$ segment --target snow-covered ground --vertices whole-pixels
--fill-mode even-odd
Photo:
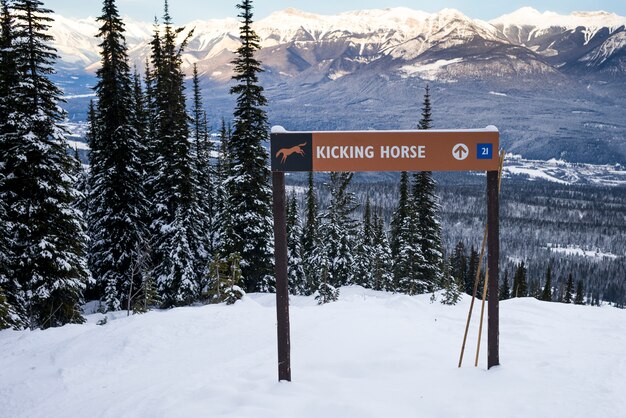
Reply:
[[[600,251],[599,249],[584,249],[578,246],[573,245],[569,245],[564,247],[558,245],[548,244],[547,248],[553,252],[564,254],[570,256],[576,256],[587,257],[595,259],[598,261],[602,261],[605,259],[616,259],[620,256],[607,252]]]
[[[341,289],[341,300],[321,307],[312,298],[292,297],[292,382],[277,383],[275,316],[274,295],[253,294],[232,306],[218,305],[173,309],[128,317],[121,313],[111,315],[106,325],[96,325],[102,314],[90,315],[88,324],[67,326],[45,331],[0,331],[0,416],[5,417],[327,417],[625,417],[626,405],[626,311],[608,307],[599,308],[540,302],[533,299],[514,299],[501,303],[501,366],[486,371],[486,332],[479,368],[473,366],[476,337],[476,320],[472,327],[463,368],[456,368],[469,299],[451,307],[429,302],[429,295],[413,297],[383,293],[353,287]]]

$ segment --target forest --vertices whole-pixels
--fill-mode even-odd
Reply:
[[[182,68],[181,56],[194,29],[175,26],[166,1],[161,20],[155,24],[150,56],[143,69],[130,68],[122,19],[115,0],[104,0],[100,17],[101,65],[97,71],[96,97],[89,106],[88,166],[81,165],[77,155],[68,151],[60,89],[49,79],[57,56],[46,31],[52,16],[39,0],[2,0],[0,47],[0,328],[35,329],[85,322],[80,306],[88,300],[100,300],[101,310],[137,312],[206,303],[233,303],[247,292],[272,292],[274,288],[272,199],[266,143],[269,138],[266,97],[258,76],[264,69],[255,56],[261,46],[253,28],[253,1],[243,0],[238,4],[241,45],[234,55],[231,93],[236,99],[233,113],[220,120],[217,146],[213,143],[202,92],[196,67],[189,81]],[[320,304],[336,300],[341,286],[354,285],[411,295],[430,293],[444,303],[456,303],[461,293],[471,289],[478,263],[476,251],[484,218],[484,184],[480,175],[457,183],[429,172],[400,173],[394,182],[372,182],[348,172],[288,179],[293,190],[288,211],[289,282],[291,294],[314,295]],[[570,189],[545,184],[505,183],[502,199],[502,298],[533,296],[549,301],[601,304],[601,300],[624,307],[624,198],[619,192]],[[431,129],[432,120],[430,91],[425,84],[424,95],[415,101],[415,129]],[[569,244],[601,250],[616,256],[590,260],[558,255]]]

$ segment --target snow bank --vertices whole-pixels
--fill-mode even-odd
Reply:
[[[626,311],[606,307],[597,308],[540,302],[529,298],[502,302],[501,307],[501,367],[485,371],[486,342],[479,369],[473,367],[476,327],[472,326],[464,368],[456,367],[469,298],[453,307],[429,303],[429,295],[411,297],[364,290],[358,287],[342,288],[340,301],[319,307],[312,298],[292,297],[292,383],[277,383],[274,295],[252,294],[231,306],[219,305],[173,309],[134,316],[112,315],[105,326],[96,325],[102,314],[90,315],[88,323],[43,331],[0,331],[0,415],[8,417],[262,417],[508,417],[587,416],[622,417],[626,407],[626,363],[623,356],[626,345]]]

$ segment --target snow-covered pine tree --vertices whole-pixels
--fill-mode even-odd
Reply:
[[[566,285],[565,292],[563,299],[563,303],[567,303],[568,304],[573,302],[573,277],[571,273],[569,273]]]
[[[514,278],[513,286],[511,294],[511,297],[524,297],[528,296],[528,286],[526,276],[526,268],[523,260],[518,266],[515,273]]]
[[[468,266],[465,246],[463,242],[459,241],[455,247],[450,260],[450,272],[451,274],[461,286],[461,290],[464,292],[467,292],[466,287],[466,277],[468,273]],[[471,292],[471,289],[468,291]]]
[[[9,303],[2,287],[0,287],[0,330],[11,328],[17,329],[21,329],[21,319],[15,310],[13,306]]]
[[[420,239],[421,233],[414,223],[416,217],[414,208],[409,207],[408,215],[404,218],[403,222],[396,231],[397,237],[398,252],[394,259],[393,272],[397,290],[412,295],[424,293],[429,290],[428,283],[421,271],[426,262],[421,250]]]
[[[543,290],[539,299],[543,301],[546,301],[551,302],[552,300],[552,278],[551,265],[548,265],[547,271],[546,274],[546,281]]]
[[[508,276],[508,271],[505,271],[505,273],[503,281],[499,289],[499,300],[506,300],[510,298],[511,297],[510,286]]]
[[[400,176],[399,191],[399,198],[397,206],[393,213],[391,221],[391,248],[394,260],[397,260],[400,250],[406,243],[407,237],[402,236],[400,232],[408,217],[410,212],[409,191],[409,177],[407,172],[403,171]]]
[[[202,93],[196,64],[194,64],[193,69],[192,131],[194,139],[197,179],[197,189],[198,205],[205,216],[198,220],[197,227],[202,241],[201,252],[197,255],[198,263],[202,267],[198,274],[203,275],[214,249],[214,243],[215,239],[213,227],[214,223],[214,204],[215,195],[213,166],[211,160],[212,147],[206,114],[202,101]]]
[[[214,253],[226,253],[234,245],[228,240],[233,236],[232,229],[232,216],[231,212],[228,208],[229,202],[228,195],[228,191],[226,187],[226,181],[230,175],[230,169],[228,149],[232,133],[231,129],[222,117],[219,133],[220,143],[218,156],[215,169],[215,209],[214,222],[212,229],[215,233]]]
[[[330,174],[330,179],[328,185],[330,193],[330,201],[329,206],[323,216],[323,220],[319,229],[320,242],[323,246],[328,262],[328,277],[327,284],[336,287],[354,283],[354,271],[353,267],[355,259],[354,254],[355,238],[358,222],[351,217],[357,206],[355,196],[348,189],[354,174],[350,172],[335,172]]]
[[[479,254],[472,244],[470,249],[470,253],[469,257],[467,274],[465,280],[465,291],[468,295],[472,295],[474,283],[476,279],[477,269],[478,271],[479,258]]]
[[[195,193],[198,207],[203,216],[193,220],[193,230],[198,232],[198,244],[194,250],[196,261],[196,272],[199,278],[205,277],[210,257],[214,250],[213,219],[215,191],[213,187],[213,167],[211,163],[211,144],[206,114],[202,105],[202,95],[197,67],[194,63],[192,80],[193,86],[191,129],[193,140],[192,154],[194,159],[196,178],[194,182],[196,188]],[[205,283],[200,283],[202,288]]]
[[[228,258],[222,258],[217,254],[209,266],[209,279],[208,298],[211,303],[217,303],[226,302],[226,304],[233,304],[245,295],[245,291],[241,288],[242,280],[242,274],[240,266],[241,256],[237,253],[232,253]]]
[[[35,0],[18,0],[13,3],[14,33],[13,50],[19,82],[12,90],[15,106],[8,119],[12,134],[4,137],[8,140],[4,162],[5,182],[3,196],[6,200],[11,239],[10,250],[14,257],[10,266],[12,273],[24,292],[28,325],[32,328],[46,328],[71,323],[84,323],[80,308],[82,295],[88,275],[85,256],[86,237],[82,227],[81,213],[74,207],[79,194],[74,187],[75,180],[72,174],[75,163],[72,156],[68,154],[65,133],[59,125],[64,116],[58,105],[61,92],[47,77],[54,72],[52,65],[58,56],[50,44],[54,39],[47,33],[51,20],[51,11],[42,7],[42,2]]]
[[[150,161],[148,144],[149,136],[149,113],[147,97],[147,93],[144,93],[141,76],[135,66],[132,81],[132,88],[133,92],[132,103],[133,109],[132,114],[134,127],[137,134],[137,137],[141,145],[141,152],[140,159],[142,163],[142,173],[144,180],[144,184],[147,179],[146,165]],[[144,186],[144,196],[147,193]],[[144,219],[144,224],[146,223]]]
[[[442,287],[444,291],[442,296],[441,303],[448,305],[455,305],[460,298],[461,292],[461,288],[459,284],[455,278],[450,274],[450,266],[448,262],[444,260],[444,263],[442,271],[443,278]]]
[[[372,218],[372,253],[371,257],[372,279],[372,287],[374,290],[391,291],[395,291],[393,271],[393,258],[389,242],[384,227],[384,221],[381,213],[378,214],[375,212]]]
[[[101,67],[97,72],[98,81],[95,88],[98,100],[94,118],[91,122],[95,133],[90,140],[90,213],[88,217],[90,224],[90,269],[99,288],[104,289],[103,300],[108,311],[128,308],[128,296],[131,286],[136,289],[141,286],[142,278],[137,275],[131,285],[131,254],[146,235],[146,229],[144,224],[146,205],[144,189],[144,175],[143,166],[144,146],[137,130],[139,117],[136,107],[124,33],[125,29],[114,0],[104,0],[101,16],[97,20],[101,25],[97,36],[101,39]]]
[[[265,107],[267,102],[263,92],[263,87],[259,85],[258,75],[262,71],[261,64],[255,57],[256,52],[260,49],[259,38],[252,27],[252,0],[243,0],[236,7],[242,11],[238,16],[242,19],[240,29],[241,46],[237,50],[234,65],[234,79],[237,84],[231,88],[230,93],[238,96],[234,113],[234,128],[231,140],[229,141],[230,175],[226,181],[227,194],[229,201],[228,206],[232,216],[232,228],[227,232],[231,235],[227,240],[232,246],[228,252],[239,252],[242,257],[241,264],[247,292],[273,290],[273,219],[271,215],[271,190],[269,186],[270,174],[268,166],[268,154],[262,143],[268,140],[268,125]]]
[[[356,238],[354,277],[354,284],[360,285],[366,288],[374,288],[373,265],[373,228],[369,195],[366,200],[360,234]]]
[[[303,266],[301,246],[302,229],[300,223],[295,192],[293,192],[290,197],[287,207],[286,225],[287,231],[288,267],[288,281],[290,294],[297,295],[307,295],[307,283]]]
[[[11,327],[19,329],[26,325],[26,314],[24,308],[24,294],[19,284],[10,270],[10,265],[12,258],[10,253],[11,231],[6,205],[9,191],[5,186],[5,175],[6,163],[10,144],[14,142],[16,133],[16,126],[9,121],[9,117],[14,111],[16,106],[14,90],[19,81],[15,60],[13,28],[13,21],[7,0],[1,0],[0,5],[0,141],[0,288],[4,289],[3,299],[0,303],[0,329]]]
[[[151,213],[152,252],[154,263],[153,274],[157,283],[163,307],[181,306],[193,302],[199,295],[197,255],[202,245],[200,233],[195,227],[198,220],[205,216],[198,204],[197,189],[197,175],[189,128],[188,117],[185,105],[184,78],[181,55],[193,31],[182,37],[181,45],[177,44],[177,40],[184,28],[174,29],[166,0],[163,20],[164,32],[162,37],[157,26],[152,42],[152,70],[154,101],[154,134],[150,165]]]
[[[574,299],[574,304],[579,305],[584,305],[585,303],[584,297],[585,293],[583,283],[583,281],[578,279],[576,291],[576,295]]]
[[[316,197],[314,187],[314,172],[308,172],[308,184],[305,203],[306,211],[302,237],[302,253],[304,272],[307,279],[307,285],[306,294],[310,296],[317,288],[315,282],[315,278],[318,274],[316,271],[316,267],[313,261],[313,257],[315,249],[318,244],[317,238],[318,228],[318,211]]]
[[[436,184],[431,172],[427,171],[414,173],[412,198],[414,221],[416,235],[425,263],[418,267],[418,274],[427,284],[427,291],[431,292],[442,287],[443,275],[442,271],[443,263],[443,251],[441,241],[441,228],[437,213],[439,209],[438,199],[435,193]],[[421,117],[417,129],[427,130],[432,128],[431,106],[429,88],[427,84],[424,98]]]

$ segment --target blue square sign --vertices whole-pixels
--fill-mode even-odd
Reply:
[[[492,159],[493,157],[493,145],[491,144],[477,144],[477,159]]]

